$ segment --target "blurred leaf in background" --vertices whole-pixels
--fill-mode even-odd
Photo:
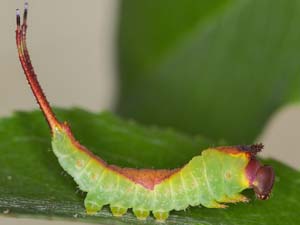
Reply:
[[[252,143],[257,137],[272,114],[281,106],[300,100],[300,28],[300,0],[228,0],[210,1],[178,0],[156,1],[133,0],[131,1],[122,1],[119,38],[121,90],[118,111],[121,115],[136,119],[143,123],[171,126],[193,134],[198,133],[214,139],[224,138],[230,144]]]

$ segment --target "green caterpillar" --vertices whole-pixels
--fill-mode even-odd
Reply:
[[[69,127],[66,123],[60,123],[54,114],[39,84],[30,59],[26,44],[26,39],[28,4],[25,2],[25,7],[22,26],[19,11],[17,9],[17,18],[16,41],[20,61],[29,84],[43,113],[50,127],[52,134],[52,148],[59,161],[60,165],[72,176],[81,190],[87,193],[84,203],[87,214],[94,214],[105,205],[110,205],[113,216],[121,216],[126,213],[127,209],[132,208],[135,215],[138,219],[145,220],[152,212],[157,221],[166,221],[171,210],[182,210],[190,206],[202,205],[209,208],[223,208],[228,207],[223,203],[244,202],[249,200],[239,192],[249,188],[253,188],[258,198],[263,200],[269,198],[274,182],[274,172],[272,167],[260,164],[255,156],[263,147],[262,145],[218,147],[205,150],[200,155],[193,158],[181,168],[170,170],[138,169],[120,167],[108,164],[81,145],[75,140]]]

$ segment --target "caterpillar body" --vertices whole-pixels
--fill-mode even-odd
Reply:
[[[262,144],[247,146],[233,146],[212,148],[202,151],[202,154],[193,158],[181,168],[163,170],[123,168],[108,164],[76,141],[68,125],[57,120],[39,84],[30,59],[26,44],[28,3],[25,4],[22,26],[19,11],[17,9],[17,18],[16,41],[20,61],[28,82],[47,121],[52,133],[52,148],[60,164],[67,173],[71,175],[81,190],[87,193],[84,203],[87,214],[95,214],[105,205],[110,205],[113,216],[122,216],[130,207],[138,219],[146,219],[151,212],[158,221],[167,220],[170,210],[182,210],[190,206],[202,205],[209,208],[226,208],[225,203],[242,202],[249,200],[239,192],[252,187],[259,199],[268,199],[274,182],[274,172],[271,166],[261,165],[255,156],[263,148]]]

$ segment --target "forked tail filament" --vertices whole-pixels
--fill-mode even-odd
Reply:
[[[16,34],[16,42],[20,61],[27,80],[36,99],[49,125],[52,132],[53,132],[54,128],[60,125],[48,102],[44,93],[38,81],[37,76],[31,63],[31,60],[27,49],[26,40],[27,24],[28,4],[26,1],[24,7],[23,20],[21,25],[20,11],[17,8],[16,12],[16,21],[17,25]]]

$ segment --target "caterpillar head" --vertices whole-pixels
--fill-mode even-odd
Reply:
[[[261,200],[265,200],[269,198],[271,193],[272,189],[274,183],[275,175],[274,171],[272,167],[267,165],[261,165],[258,160],[254,157],[253,157],[246,168],[246,173],[249,180],[250,185],[253,189],[256,194],[257,198]]]

